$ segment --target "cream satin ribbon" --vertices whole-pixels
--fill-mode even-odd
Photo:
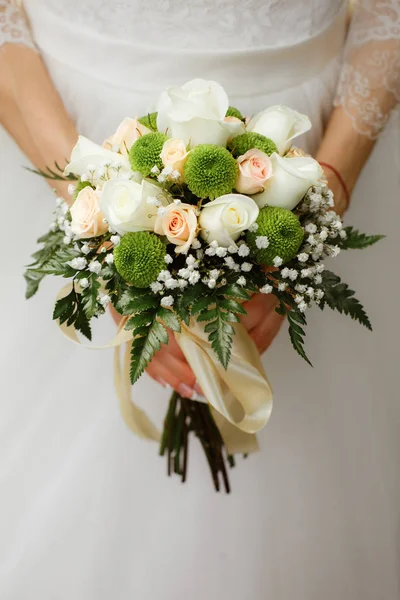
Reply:
[[[203,326],[193,320],[189,328],[183,324],[181,333],[176,333],[176,339],[195,375],[211,408],[215,420],[229,453],[249,453],[259,450],[255,433],[262,429],[268,421],[272,410],[272,391],[264,371],[257,348],[242,325],[234,324],[235,333],[229,365],[226,369],[220,364],[208,340]],[[132,342],[132,332],[123,329],[128,317],[124,317],[120,322],[116,336],[105,345],[97,346],[81,342],[74,327],[63,324],[59,326],[63,334],[72,342],[92,349],[115,348],[114,361],[114,377],[121,413],[127,426],[136,434],[142,438],[160,441],[160,433],[141,408],[134,404],[131,397],[130,368],[130,353]],[[58,300],[70,292],[71,288],[68,284],[58,293]],[[125,343],[125,355],[121,364],[120,348]]]

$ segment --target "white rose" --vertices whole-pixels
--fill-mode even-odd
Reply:
[[[155,197],[159,200],[161,204],[167,204],[168,201],[162,189],[146,180],[143,180],[141,184],[130,180],[113,179],[106,182],[103,187],[100,199],[100,207],[111,227],[118,233],[122,235],[127,232],[146,231],[153,231],[157,215],[158,207],[153,203],[146,201]]]
[[[106,149],[83,136],[79,136],[78,141],[72,151],[70,163],[66,167],[64,171],[64,175],[73,174],[80,176],[87,173],[89,167],[96,169],[103,167],[106,162],[112,165],[120,164],[124,172],[130,171],[130,165],[128,159],[120,154]],[[97,184],[96,175],[93,178],[93,183]]]
[[[216,199],[203,206],[200,214],[199,221],[201,229],[201,236],[209,243],[216,241],[221,247],[228,247],[235,244],[235,242],[243,231],[249,228],[257,219],[259,212],[257,205],[254,200],[245,195],[237,194],[227,194]]]
[[[139,137],[152,132],[148,128],[141,124],[137,119],[125,118],[120,124],[114,134],[103,142],[103,147],[114,152],[119,152],[127,158],[130,149],[134,143]]]
[[[253,197],[261,209],[265,205],[282,207],[293,210],[303,197],[310,187],[316,184],[324,174],[322,168],[316,160],[310,157],[302,157],[284,158],[273,152],[270,158],[272,163],[273,173],[272,177],[265,182],[263,192]]]
[[[308,117],[290,108],[283,105],[277,105],[268,108],[261,112],[251,119],[247,126],[247,131],[259,133],[273,140],[277,146],[280,154],[284,154],[289,148],[293,139],[306,132],[311,128],[311,123]]]
[[[228,97],[222,86],[215,82],[201,79],[196,79],[186,83],[181,87],[171,87],[162,93],[159,99],[157,107],[157,127],[159,131],[167,132],[170,137],[184,140],[185,144],[193,147],[199,144],[215,144],[225,147],[229,138],[243,133],[245,129],[243,123],[239,121],[224,121],[229,104]]]

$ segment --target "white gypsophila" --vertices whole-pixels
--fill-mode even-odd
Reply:
[[[187,281],[183,279],[179,279],[178,282],[179,287],[180,289],[184,289],[188,285],[188,281]]]
[[[320,289],[317,289],[315,292],[315,296],[317,300],[321,300],[324,296],[324,291]]]
[[[339,246],[335,245],[330,248],[332,257],[337,257],[341,251],[341,248]]]
[[[304,301],[304,296],[299,294],[295,296],[294,301],[295,301],[297,305],[298,304]]]
[[[278,285],[278,290],[282,292],[283,292],[287,289],[288,285],[286,282],[279,282]]]
[[[162,290],[163,289],[163,285],[159,282],[153,282],[150,284],[150,288],[153,293],[156,294]]]
[[[55,232],[57,228],[57,223],[53,221],[50,225],[49,228],[52,232]]]
[[[313,234],[312,234],[310,235],[309,235],[306,241],[312,246],[314,246],[318,243]]]
[[[223,247],[218,247],[216,250],[216,255],[221,258],[226,256],[227,252],[227,249]]]
[[[95,260],[91,262],[88,267],[89,271],[96,274],[99,274],[101,270],[102,266],[100,262],[96,260]]]
[[[307,297],[308,295],[311,299],[314,298],[315,292],[314,288],[310,287],[308,287],[306,291]]]
[[[283,262],[283,259],[281,257],[277,256],[273,259],[273,266],[277,268],[281,266]]]
[[[245,277],[242,276],[237,279],[237,284],[241,286],[245,286],[246,285],[246,281]]]
[[[90,253],[91,250],[88,244],[86,243],[85,243],[81,246],[80,250],[82,253],[82,254],[86,255]]]
[[[114,246],[118,246],[119,242],[120,244],[121,237],[118,235],[112,235],[110,238],[110,240],[113,244]]]
[[[339,233],[340,237],[343,239],[347,239],[347,233],[343,228]]]
[[[310,234],[313,234],[317,232],[317,226],[314,224],[316,223],[308,223],[305,227],[305,231]]]
[[[237,271],[241,270],[240,269],[239,263],[238,265],[231,256],[229,256],[224,258],[226,265],[232,270]]]
[[[194,257],[195,256],[190,255],[188,257],[187,255],[186,261],[185,261],[188,266],[192,266],[194,265],[196,261]]]
[[[306,268],[301,270],[301,277],[304,278],[308,278],[312,276],[313,272],[314,271],[310,268]]]
[[[269,244],[269,241],[267,236],[257,236],[255,241],[258,249],[264,249],[268,248]]]
[[[258,230],[259,226],[257,222],[254,222],[253,224],[249,226],[248,230],[251,232],[256,232]]]
[[[74,269],[78,270],[82,270],[86,268],[87,264],[87,260],[83,257],[77,257],[66,263],[68,264]]]
[[[234,254],[238,252],[238,247],[233,245],[230,245],[227,249],[230,254]]]
[[[252,264],[247,262],[243,262],[241,266],[241,270],[244,272],[249,272],[251,271],[253,266]]]
[[[76,185],[70,183],[68,186],[67,190],[69,195],[72,196],[73,196],[76,190]]]
[[[240,244],[237,252],[240,257],[246,257],[249,255],[250,251],[249,247],[244,243],[243,243],[241,244]]]
[[[307,288],[307,286],[302,284],[297,284],[294,289],[301,294],[304,294],[306,292]]]
[[[316,274],[314,278],[314,282],[318,285],[322,283],[322,276],[320,274]]]
[[[173,261],[173,257],[172,259],[171,255],[167,254],[164,256],[164,260],[166,264],[171,264]]]
[[[319,237],[322,242],[326,241],[326,240],[328,237],[328,232],[325,227],[324,229],[321,230],[319,234]]]
[[[109,304],[111,301],[111,299],[109,295],[107,294],[103,294],[98,297],[98,300],[103,307],[106,308]]]
[[[162,270],[159,274],[157,278],[158,281],[160,281],[164,282],[171,278],[172,276],[169,270]]]
[[[205,250],[205,254],[209,256],[215,256],[216,254],[216,249],[210,246]]]
[[[89,286],[89,282],[87,278],[82,278],[79,282],[81,288],[84,289],[88,288]]]
[[[204,257],[204,251],[201,249],[200,249],[196,251],[196,256],[199,261],[201,261]]]
[[[198,238],[194,238],[193,242],[192,243],[191,247],[196,250],[201,248],[201,244]]]
[[[209,279],[207,283],[208,287],[211,289],[215,288],[216,284],[217,283],[215,279]]]
[[[114,262],[114,257],[113,253],[110,253],[105,257],[105,261],[108,265],[112,265]]]
[[[220,270],[216,269],[213,269],[209,272],[210,278],[215,279],[217,280],[220,274]]]
[[[173,296],[164,296],[161,300],[160,305],[161,303],[161,306],[166,308],[172,306],[174,302],[174,300]]]
[[[297,258],[299,262],[305,263],[309,259],[309,255],[305,252],[303,252],[299,254]]]
[[[284,267],[281,272],[281,277],[285,279],[285,278],[289,278],[290,273],[290,269],[286,267]]]
[[[273,289],[273,286],[269,284],[266,284],[262,287],[261,287],[259,291],[263,294],[268,294],[272,293]]]
[[[153,196],[149,196],[146,201],[146,203],[152,206],[154,206],[159,207],[161,204],[160,200],[157,197]]]
[[[164,206],[160,206],[157,211],[157,215],[160,217],[166,216],[167,210]]]
[[[151,170],[151,172],[152,174],[157,176],[158,174],[159,176],[160,171],[159,167],[156,165],[154,165]]]
[[[72,241],[72,238],[69,236],[64,236],[63,241],[63,242],[65,245],[69,245]]]
[[[321,256],[320,254],[313,252],[311,256],[313,261],[315,261],[315,262],[319,260]]]
[[[307,310],[308,306],[306,302],[304,301],[303,301],[298,304],[298,309],[299,309],[301,313],[302,311],[303,313]]]
[[[319,274],[321,274],[325,269],[325,265],[322,263],[319,264],[315,266],[315,271]]]
[[[199,281],[200,277],[200,273],[197,271],[193,271],[190,275],[188,280],[191,285],[193,285],[197,283]]]
[[[168,289],[174,289],[178,287],[178,283],[176,279],[170,278],[165,281],[165,287]]]
[[[289,278],[291,281],[295,281],[298,277],[298,273],[295,269],[291,269],[289,273]]]
[[[184,279],[188,279],[191,273],[191,270],[187,268],[180,268],[178,272],[179,277],[180,277]]]
[[[181,178],[181,174],[179,170],[175,169],[174,169],[171,174],[170,177],[172,180],[177,181]]]

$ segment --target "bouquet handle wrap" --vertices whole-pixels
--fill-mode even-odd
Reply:
[[[229,454],[250,453],[259,450],[255,433],[262,429],[268,421],[272,410],[272,391],[264,371],[258,350],[242,324],[235,324],[231,357],[227,370],[220,364],[208,340],[202,324],[192,320],[189,328],[183,324],[181,332],[175,334],[177,341],[194,373],[212,410],[213,415]],[[143,410],[132,401],[130,375],[130,353],[133,333],[124,329],[127,318],[121,320],[116,336],[105,345],[82,344],[74,326],[68,326],[64,323],[59,326],[63,334],[72,342],[94,349],[115,348],[114,361],[114,378],[122,416],[126,424],[132,432],[143,438],[156,441],[160,441],[160,433]],[[70,292],[70,286],[65,286],[58,295],[58,299]],[[124,357],[122,363],[120,349],[125,344]]]

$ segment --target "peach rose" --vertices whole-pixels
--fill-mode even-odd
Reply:
[[[114,152],[120,152],[123,156],[128,156],[130,149],[136,140],[140,137],[151,132],[148,128],[141,124],[137,119],[125,118],[120,124],[114,134],[103,142],[103,147]]]
[[[183,177],[183,167],[189,154],[186,149],[186,146],[183,140],[177,139],[169,139],[164,143],[161,154],[161,159],[165,167],[171,167],[172,169],[178,171]]]
[[[264,187],[264,183],[273,175],[272,163],[268,155],[258,149],[251,149],[237,159],[239,169],[239,173],[235,187],[238,192],[245,194],[255,194],[263,191]]]
[[[197,229],[197,224],[196,207],[192,205],[182,203],[179,205],[171,203],[161,211],[156,220],[154,230],[157,234],[166,236],[169,242],[174,244],[178,247],[175,250],[176,253],[187,253],[196,235]]]
[[[72,232],[79,238],[90,238],[102,235],[108,230],[108,225],[103,222],[104,216],[100,209],[98,193],[88,186],[80,191],[75,201],[70,210],[72,218],[71,227]]]

